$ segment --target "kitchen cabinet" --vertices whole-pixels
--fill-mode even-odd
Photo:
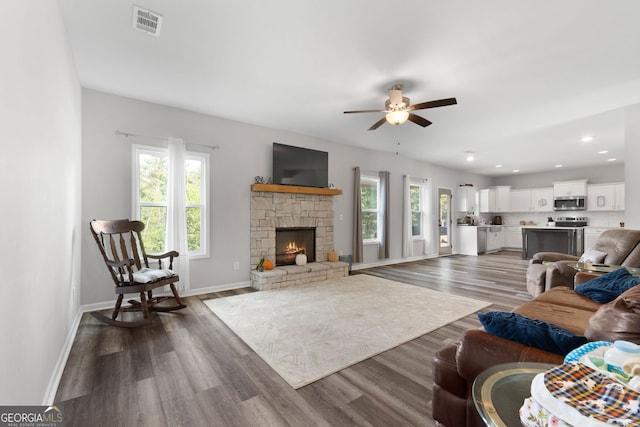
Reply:
[[[587,191],[587,210],[592,211],[611,211],[624,210],[625,206],[624,201],[625,193],[624,183],[614,183],[612,184],[597,184],[589,185]]]
[[[553,188],[548,188],[511,190],[510,194],[511,198],[511,212],[553,212]]]
[[[487,189],[482,189],[478,191],[479,207],[479,213],[494,213],[511,212],[511,186],[497,186]]]
[[[583,196],[587,196],[587,180],[576,180],[572,181],[555,182],[553,183],[554,197],[562,197]]]
[[[458,200],[457,202],[458,212],[477,212],[476,207],[477,207],[476,200],[476,191],[475,187],[467,186],[458,186],[457,196]]]
[[[487,235],[486,248],[486,252],[496,251],[501,249],[505,246],[504,233],[501,226],[490,226]]]
[[[478,227],[474,226],[458,226],[456,229],[456,244],[452,247],[455,254],[471,255],[478,256]]]
[[[503,227],[504,231],[505,241],[504,247],[508,248],[517,249],[522,249],[522,227],[512,226]]]

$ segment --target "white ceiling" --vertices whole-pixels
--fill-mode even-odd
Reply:
[[[557,163],[569,168],[608,164],[608,157],[621,163],[624,152],[624,106],[640,103],[640,2],[636,0],[483,0],[407,0],[400,2],[376,0],[232,0],[140,0],[134,4],[155,11],[165,17],[159,38],[132,28],[133,1],[60,0],[81,83],[85,87],[254,124],[311,135],[337,142],[390,152],[491,176],[552,170]],[[342,111],[383,108],[387,89],[396,82],[405,84],[404,94],[414,103],[455,96],[459,104],[417,112],[434,123],[425,129],[410,122],[397,126],[386,124],[375,131],[366,131],[382,114],[343,115]],[[467,163],[464,151],[474,151],[475,160]],[[595,137],[591,143],[580,142],[585,134]]]

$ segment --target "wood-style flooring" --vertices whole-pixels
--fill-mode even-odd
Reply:
[[[173,313],[153,314],[154,324],[131,330],[106,325],[84,313],[56,395],[56,404],[62,409],[66,426],[394,426],[431,426],[432,369],[431,362],[433,354],[446,343],[456,340],[464,330],[481,326],[474,314],[297,390],[293,389],[206,307],[203,300],[254,291],[247,288],[184,298],[189,308]],[[448,293],[493,302],[486,310],[509,311],[531,298],[525,288],[526,261],[521,260],[518,252],[501,252],[477,257],[453,256],[355,271]]]

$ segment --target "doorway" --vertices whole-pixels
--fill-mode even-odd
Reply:
[[[452,189],[438,188],[438,221],[439,229],[438,236],[439,248],[438,252],[439,256],[448,255],[452,254],[452,226],[451,207]]]

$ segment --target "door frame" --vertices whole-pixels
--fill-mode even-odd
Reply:
[[[438,255],[440,256],[451,255],[453,252],[453,219],[452,215],[453,203],[453,189],[446,187],[438,187],[437,196],[438,227],[437,235]],[[440,235],[442,214],[441,209],[441,195],[448,195],[448,217],[444,220],[448,222],[448,246],[441,246],[441,233]]]

